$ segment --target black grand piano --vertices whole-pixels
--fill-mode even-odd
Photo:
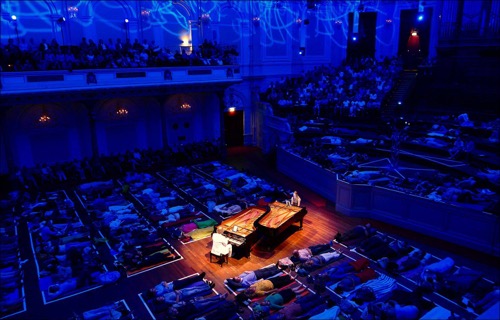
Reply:
[[[307,212],[305,207],[292,206],[276,201],[263,208],[257,206],[248,208],[233,216],[223,221],[217,228],[223,230],[223,234],[229,238],[229,242],[233,245],[233,255],[237,258],[243,256],[250,257],[250,253],[252,248],[263,235],[268,243],[273,242],[286,230],[297,221],[302,229],[303,219]]]
[[[307,212],[306,208],[292,205],[287,205],[278,201],[274,201],[268,205],[269,211],[255,223],[258,232],[264,236],[268,242],[275,242],[282,233],[295,223],[299,222],[299,228],[302,229],[303,223],[303,219]]]
[[[255,206],[243,210],[237,214],[221,222],[217,229],[222,229],[225,236],[228,237],[229,241],[233,246],[233,256],[237,258],[244,256],[248,258],[250,257],[251,247],[259,240],[260,236],[256,231],[255,222],[268,212],[268,208]]]

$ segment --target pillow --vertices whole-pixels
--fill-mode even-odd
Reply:
[[[183,233],[188,233],[198,228],[199,228],[197,224],[193,223],[189,223],[182,225],[181,228],[180,228]]]
[[[216,221],[212,219],[207,219],[209,220],[197,221],[194,222],[200,230],[201,229],[208,227],[217,225],[217,223]]]

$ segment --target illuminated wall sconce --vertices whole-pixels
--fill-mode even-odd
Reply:
[[[393,20],[391,19],[387,19],[385,20],[386,24],[392,24]]]
[[[78,13],[79,9],[78,8],[74,6],[71,6],[67,8],[69,18],[76,18],[78,17]]]
[[[335,23],[336,26],[341,26],[342,25],[342,21],[340,20],[336,20]]]
[[[125,107],[121,106],[117,106],[115,111],[116,115],[120,117],[124,117],[128,115],[129,112],[128,111]]]
[[[252,19],[253,23],[255,26],[259,26],[260,24],[260,17],[258,16],[254,16]]]
[[[201,16],[201,21],[203,24],[207,24],[210,23],[211,18],[209,13],[203,13]]]
[[[303,21],[301,18],[297,18],[295,22],[300,25]]]
[[[46,124],[50,122],[51,120],[51,118],[46,111],[46,110],[45,106],[42,106],[42,111],[41,115],[38,120],[38,122],[42,124]]]
[[[188,103],[183,103],[180,107],[180,109],[185,110],[189,110],[191,109],[191,105]]]
[[[150,10],[144,9],[142,9],[141,12],[141,18],[144,20],[148,20],[148,17],[149,19],[151,13]]]
[[[236,108],[234,107],[229,107],[228,110],[229,113],[234,113],[236,110]]]
[[[42,115],[41,115],[38,121],[41,123],[46,123],[50,121],[51,119],[51,117],[45,114],[44,114]]]

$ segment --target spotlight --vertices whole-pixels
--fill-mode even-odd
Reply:
[[[61,24],[67,20],[63,17],[59,17],[61,18],[58,18],[57,22],[60,24]]]
[[[355,41],[353,42],[357,41],[357,36],[353,36],[352,39],[352,41]]]
[[[398,105],[402,105],[402,102],[400,101],[398,101]]]
[[[16,15],[12,15],[11,18],[12,21],[16,21],[17,20],[17,16]]]
[[[424,19],[424,15],[422,14],[420,14],[417,18],[418,21],[423,21]]]
[[[299,50],[299,55],[304,56],[305,56],[306,52],[306,51],[305,47],[300,47]]]
[[[129,23],[129,19],[125,18],[124,22],[127,24]]]

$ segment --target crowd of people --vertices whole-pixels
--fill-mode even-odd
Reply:
[[[466,130],[458,123],[450,121],[447,130],[441,121],[435,121],[433,126],[421,122],[417,125],[406,125],[399,142],[395,142],[389,127],[383,129],[375,125],[371,125],[373,132],[350,129],[349,125],[331,125],[315,133],[305,134],[297,129],[294,141],[282,147],[291,153],[318,164],[324,169],[338,173],[340,179],[353,184],[364,184],[381,186],[442,202],[470,206],[494,211],[494,203],[498,202],[498,196],[500,172],[494,162],[494,156],[489,150],[499,143],[491,138],[495,133],[497,120],[474,128],[468,126]],[[421,159],[428,161],[428,156],[435,156],[442,159],[442,166],[421,167]],[[413,159],[406,156],[404,164],[400,163],[397,153],[409,152]],[[445,168],[447,161],[453,161]],[[474,131],[475,133],[482,136],[473,136]],[[400,173],[395,174],[394,168]],[[456,164],[461,164],[457,167],[452,167]],[[475,145],[474,140],[479,141]],[[492,154],[491,158],[486,154]]]
[[[286,118],[304,118],[304,114],[315,118],[320,117],[329,118],[360,117],[369,118],[379,114],[381,103],[386,94],[391,90],[396,78],[403,69],[396,58],[387,58],[381,61],[370,58],[364,58],[352,63],[346,63],[338,67],[328,66],[319,66],[310,71],[304,72],[300,77],[284,77],[279,81],[271,82],[269,86],[261,95],[261,100],[272,104],[274,115]]]
[[[448,318],[457,313],[464,311],[479,314],[485,312],[497,302],[500,291],[495,283],[483,277],[484,275],[471,269],[457,266],[452,258],[448,257],[441,259],[409,244],[405,241],[380,232],[369,223],[355,226],[343,232],[338,232],[331,242],[294,250],[290,257],[281,258],[276,264],[254,270],[250,270],[225,280],[224,284],[235,296],[236,302],[250,306],[252,312],[251,319],[327,319],[353,318],[360,319],[395,319]],[[326,254],[338,252],[338,248],[346,248],[347,255],[319,265],[313,273],[303,274],[298,272],[294,276],[294,271],[302,269],[310,260]],[[423,296],[434,292],[438,293],[449,299],[450,304],[444,307],[433,302],[432,295]],[[403,279],[408,280],[415,285],[398,285]]]
[[[171,165],[201,162],[215,159],[220,156],[220,146],[218,141],[203,141],[160,149],[137,149],[120,154],[103,155],[90,158],[76,159],[72,161],[49,164],[39,164],[33,167],[26,167],[16,168],[7,175],[2,177],[5,182],[4,186],[10,190],[22,190],[30,192],[34,195],[40,191],[51,190],[56,186],[60,188],[67,185],[73,185],[90,181],[113,179],[124,176],[128,172],[139,172],[159,170]]]
[[[235,304],[227,300],[229,294],[214,294],[213,289],[216,283],[205,279],[205,272],[189,276],[185,278],[175,280],[171,282],[162,281],[157,285],[141,293],[142,298],[155,315],[160,316],[166,319],[192,319],[196,316],[206,314],[213,310],[216,310],[215,317],[219,316],[221,311],[223,318],[230,319],[235,313],[237,308]]]
[[[210,66],[229,65],[235,63],[235,57],[239,55],[234,47],[222,46],[215,41],[204,40],[197,48],[193,47],[190,52],[183,48],[173,49],[159,46],[154,40],[149,41],[145,39],[140,42],[137,38],[133,42],[128,37],[124,42],[120,37],[115,40],[110,38],[106,41],[102,39],[96,41],[83,37],[79,44],[66,46],[60,45],[55,38],[49,42],[44,38],[37,44],[34,39],[19,38],[18,43],[12,38],[8,39],[7,44],[1,46],[0,51],[1,71],[34,71],[57,70],[100,69],[130,68],[176,66]]]

